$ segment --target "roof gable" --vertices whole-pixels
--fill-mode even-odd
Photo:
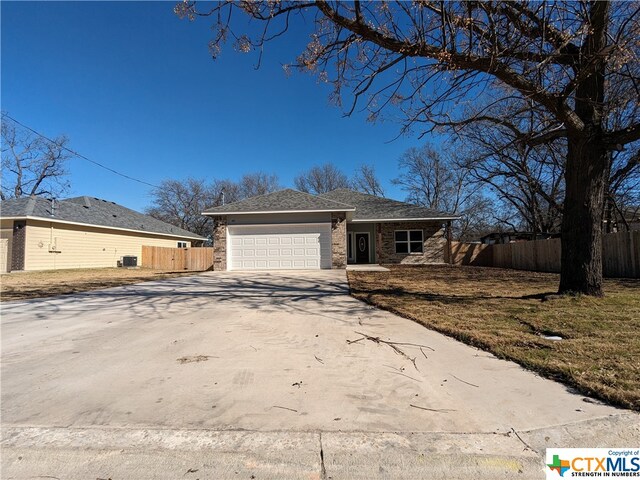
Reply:
[[[399,220],[444,220],[460,218],[456,215],[435,210],[400,201],[380,197],[348,189],[337,189],[320,196],[333,200],[346,203],[356,206],[356,210],[353,216],[353,221],[361,221],[386,220],[390,221]]]
[[[50,221],[68,222],[102,227],[132,230],[147,233],[161,234],[194,239],[205,239],[200,236],[175,226],[107,200],[100,199],[93,197],[84,196],[61,200],[56,200],[53,206],[51,200],[40,197],[26,197],[2,201],[1,206],[1,217],[31,217],[40,218]]]
[[[291,189],[285,189],[263,195],[252,197],[225,205],[211,208],[204,211],[203,214],[210,215],[247,214],[258,213],[315,212],[352,211],[356,209],[351,205],[347,204],[328,198],[317,196]]]

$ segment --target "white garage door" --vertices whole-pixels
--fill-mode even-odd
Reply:
[[[318,224],[260,225],[228,226],[230,244],[229,261],[230,270],[295,269],[310,269],[331,268],[331,228],[328,222]]]

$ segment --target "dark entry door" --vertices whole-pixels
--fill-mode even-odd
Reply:
[[[370,259],[369,250],[369,234],[356,233],[355,236],[356,258],[356,263],[369,263]]]

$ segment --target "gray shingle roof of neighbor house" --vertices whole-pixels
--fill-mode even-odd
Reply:
[[[200,240],[205,240],[205,238],[147,215],[145,215],[112,202],[92,197],[83,196],[55,201],[55,206],[52,210],[52,200],[40,197],[24,197],[16,199],[5,200],[0,203],[0,218],[30,218],[72,223],[137,231],[145,233],[165,235]]]
[[[309,212],[320,212],[353,211],[355,207],[334,200],[317,196],[291,189],[285,189],[263,195],[252,197],[236,202],[208,209],[202,213],[206,215],[218,215],[264,213]]]
[[[338,189],[321,195],[321,197],[341,202],[357,207],[353,216],[353,221],[363,221],[386,220],[390,221],[399,220],[453,220],[461,218],[457,215],[443,212],[407,203],[367,194],[348,189]]]

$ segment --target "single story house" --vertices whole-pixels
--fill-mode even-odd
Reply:
[[[213,217],[214,270],[297,269],[317,269],[346,268],[347,264],[414,264],[441,263],[445,261],[445,250],[450,243],[447,237],[448,227],[458,216],[429,209],[407,203],[366,194],[347,189],[338,189],[322,195],[313,195],[290,189],[286,189],[206,210],[203,214]]]
[[[0,205],[0,236],[4,251],[2,260],[7,263],[5,270],[42,270],[76,268],[115,267],[124,256],[136,256],[140,264],[143,245],[166,247],[190,247],[193,242],[203,242],[205,238],[109,201],[86,196],[60,200],[51,200],[40,197],[26,197],[2,201]]]

